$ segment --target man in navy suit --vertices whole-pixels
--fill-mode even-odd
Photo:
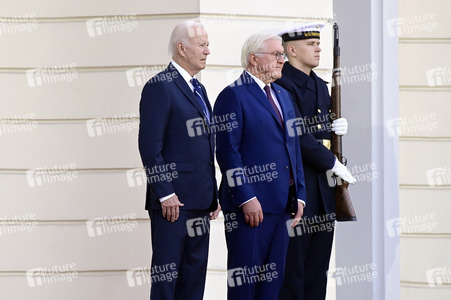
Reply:
[[[212,110],[205,89],[197,80],[195,75],[205,67],[209,49],[208,35],[201,24],[187,21],[176,26],[171,35],[169,49],[172,54],[172,61],[166,69],[149,80],[143,89],[140,105],[139,149],[148,180],[146,200],[146,208],[149,213],[151,224],[152,256],[151,269],[151,292],[150,299],[161,300],[186,299],[203,299],[206,275],[209,240],[209,220],[216,218],[219,212],[214,162],[214,132],[210,131]]]
[[[217,158],[223,177],[220,188],[220,201],[225,217],[226,237],[228,252],[228,299],[239,300],[264,299],[277,299],[282,283],[290,229],[296,225],[302,215],[306,197],[304,183],[304,177],[298,138],[288,135],[285,121],[295,118],[295,113],[289,93],[273,82],[280,77],[284,59],[283,49],[280,37],[267,34],[255,34],[247,39],[242,48],[241,61],[245,70],[237,80],[221,92],[216,101],[214,109],[215,120],[234,120],[236,126],[230,131],[220,131],[216,132],[217,150]],[[236,223],[234,227],[229,226],[232,221]]]
[[[289,244],[287,258],[290,263],[286,266],[283,288],[279,300],[320,300],[326,297],[327,276],[333,240],[335,220],[335,201],[333,179],[331,175],[327,176],[327,171],[331,170],[338,176],[353,184],[355,180],[345,167],[336,158],[330,150],[331,131],[340,136],[346,134],[348,125],[346,119],[342,118],[331,122],[330,114],[331,110],[331,102],[326,82],[319,78],[312,69],[318,66],[320,55],[320,31],[324,24],[318,23],[311,23],[286,31],[281,34],[289,61],[285,63],[282,73],[283,77],[276,82],[289,91],[295,104],[295,108],[299,108],[297,121],[292,123],[292,132],[299,136],[303,162],[308,205],[304,211],[304,215],[298,226],[294,228]]]

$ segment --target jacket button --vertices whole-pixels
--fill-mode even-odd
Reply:
[[[321,109],[317,108],[319,109],[317,109],[318,113],[321,113]]]

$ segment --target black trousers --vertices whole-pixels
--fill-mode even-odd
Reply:
[[[332,247],[334,231],[334,222],[329,222],[314,224],[309,223],[304,220],[302,220],[294,229],[289,240],[288,252],[287,255],[284,280],[279,300],[320,300],[326,298],[327,275]]]

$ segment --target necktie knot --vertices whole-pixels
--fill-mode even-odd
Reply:
[[[191,81],[191,82],[195,89],[196,88],[200,88],[200,84],[198,80],[196,78],[192,78]]]

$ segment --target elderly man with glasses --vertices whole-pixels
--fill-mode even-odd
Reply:
[[[237,80],[221,92],[216,101],[214,109],[215,118],[225,120],[227,116],[233,116],[237,126],[230,131],[218,131],[216,135],[217,147],[217,158],[223,177],[220,189],[220,202],[225,215],[226,228],[230,228],[228,222],[237,222],[237,226],[225,232],[228,251],[228,299],[259,299],[277,299],[282,284],[290,229],[296,225],[302,215],[306,197],[302,162],[298,138],[288,134],[285,121],[295,118],[295,111],[288,92],[273,82],[280,77],[284,61],[284,52],[280,37],[266,34],[255,34],[248,38],[242,48],[241,61],[245,70]]]

